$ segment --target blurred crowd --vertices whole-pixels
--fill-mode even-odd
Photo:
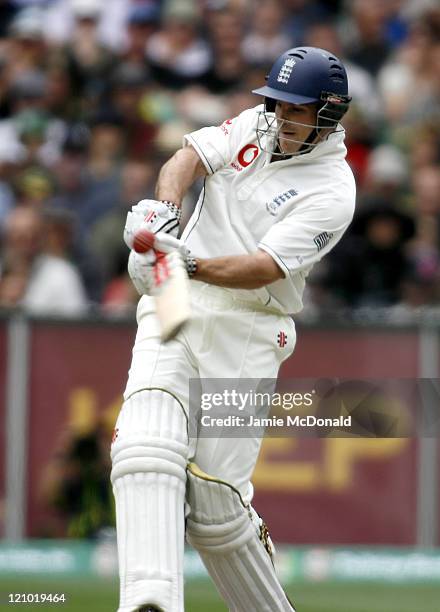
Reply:
[[[333,309],[389,308],[398,319],[440,304],[440,4],[435,0],[0,0],[0,307],[19,307],[38,314],[81,315],[93,309],[116,315],[131,313],[138,299],[126,273],[128,251],[121,238],[127,209],[140,199],[153,196],[155,179],[162,163],[179,147],[183,134],[209,124],[216,124],[261,101],[249,91],[262,84],[273,60],[290,46],[307,45],[322,47],[341,57],[347,67],[353,103],[344,123],[347,133],[348,159],[358,182],[357,214],[348,233],[328,258],[313,269],[306,297],[307,312],[316,314]],[[184,217],[189,217],[198,195],[198,184],[184,201]]]

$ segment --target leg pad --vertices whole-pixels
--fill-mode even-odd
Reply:
[[[132,612],[149,606],[167,612],[183,612],[183,560],[184,538],[184,507],[188,445],[186,416],[180,404],[172,395],[160,390],[146,390],[133,395],[124,403],[116,425],[117,436],[112,446],[111,454],[113,466],[111,476],[116,505],[120,586],[120,603],[119,612]]]
[[[284,592],[276,576],[271,557],[268,552],[270,537],[264,543],[260,537],[263,530],[254,510],[243,502],[239,492],[229,484],[205,474],[195,464],[189,464],[188,469],[188,490],[187,497],[190,507],[190,513],[187,520],[187,539],[192,546],[197,549],[219,592],[232,612],[295,612]]]

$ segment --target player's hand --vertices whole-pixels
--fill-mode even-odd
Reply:
[[[152,281],[152,268],[156,259],[155,251],[149,251],[151,252],[141,254],[131,250],[128,261],[128,272],[131,280],[139,295],[151,295]]]
[[[184,243],[180,240],[168,234],[158,233],[156,243],[158,248],[150,250],[144,253],[137,253],[133,250],[131,250],[128,262],[128,271],[131,279],[135,287],[140,295],[154,295],[154,292],[166,278],[165,270],[167,265],[175,265],[178,261],[185,265],[185,259],[189,255],[189,251]]]
[[[143,227],[135,233],[133,241],[133,249],[138,253],[145,253],[151,250],[167,253],[177,250],[185,257],[189,254],[189,250],[183,241],[167,233],[161,232],[153,233],[149,230],[143,231]]]
[[[172,269],[177,266],[186,268],[184,257],[180,251],[176,250],[166,253],[152,250],[147,253],[137,253],[132,250],[129,257],[128,266],[128,271],[131,279],[136,289],[140,295],[158,295],[166,282]]]
[[[139,229],[144,228],[154,233],[161,231],[177,236],[179,228],[180,215],[180,211],[172,205],[164,203],[163,201],[144,199],[139,202],[128,212],[124,232],[124,240],[128,247],[132,249],[133,236]]]

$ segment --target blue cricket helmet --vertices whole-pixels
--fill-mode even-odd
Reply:
[[[288,50],[275,61],[268,76],[266,85],[252,92],[265,97],[265,111],[259,111],[257,126],[257,137],[261,147],[265,147],[262,137],[267,136],[274,146],[280,148],[278,135],[281,128],[279,120],[273,118],[277,101],[300,105],[315,104],[317,108],[316,122],[311,132],[305,141],[295,141],[292,137],[292,142],[298,142],[303,145],[296,154],[303,154],[308,152],[331,133],[339,130],[338,124],[348,110],[351,98],[348,94],[348,80],[345,68],[340,60],[326,50],[312,47],[299,47]],[[283,120],[283,124],[295,124],[295,122]],[[278,154],[272,149],[273,154]]]
[[[325,50],[313,47],[299,47],[288,50],[277,59],[273,65],[268,76],[266,85],[252,92],[270,99],[295,104],[307,104],[324,102],[330,93],[337,97],[348,98],[348,80],[345,68],[340,60],[332,54]]]

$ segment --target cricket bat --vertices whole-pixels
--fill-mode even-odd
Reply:
[[[155,301],[156,311],[160,326],[162,343],[173,339],[189,320],[191,316],[189,281],[182,255],[176,250],[176,239],[163,232],[154,233],[141,227],[133,236],[133,249],[138,253],[145,253],[152,249],[156,251],[156,262],[153,269],[154,275],[154,288],[152,292]]]

